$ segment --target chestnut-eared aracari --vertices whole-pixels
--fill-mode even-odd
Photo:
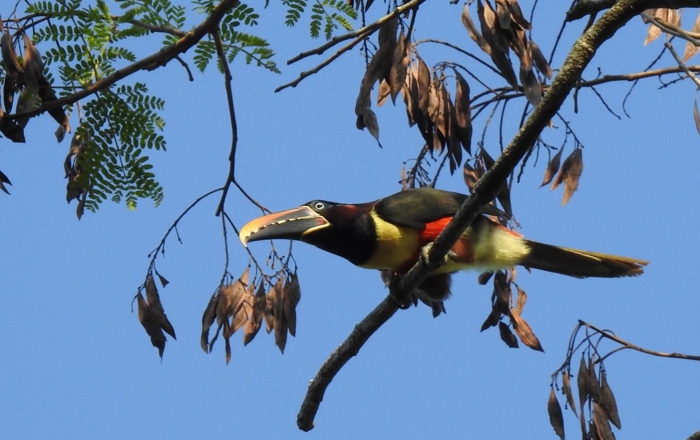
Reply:
[[[357,204],[345,204],[316,200],[296,208],[263,216],[246,224],[240,231],[240,238],[243,244],[264,239],[289,239],[301,241],[342,257],[359,267],[384,270],[394,273],[405,273],[416,263],[424,247],[432,243],[458,210],[468,195],[428,188],[418,188],[400,192],[373,202]],[[640,275],[648,262],[638,259],[559,247],[531,241],[493,221],[484,215],[479,215],[473,223],[460,237],[446,257],[445,263],[428,277],[420,287],[435,300],[440,300],[449,294],[449,274],[463,269],[495,270],[512,268],[517,265],[580,278],[591,277],[619,277]]]

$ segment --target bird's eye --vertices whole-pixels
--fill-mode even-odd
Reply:
[[[315,208],[313,209],[321,210],[325,208],[325,207],[324,203],[320,202],[315,202],[313,206]]]

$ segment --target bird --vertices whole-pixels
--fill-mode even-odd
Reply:
[[[240,229],[239,238],[245,247],[251,242],[270,239],[289,239],[303,242],[344,258],[358,267],[386,271],[391,274],[404,274],[413,266],[451,220],[468,196],[463,194],[425,187],[399,192],[372,202],[355,204],[338,203],[322,200],[313,200],[299,207],[269,214],[250,221]],[[450,275],[458,271],[471,269],[493,271],[521,266],[579,278],[596,277],[611,278],[641,275],[648,261],[639,259],[556,246],[533,241],[489,218],[488,209],[477,217],[447,253],[444,263],[428,275],[418,288],[434,302],[440,302],[450,294]]]

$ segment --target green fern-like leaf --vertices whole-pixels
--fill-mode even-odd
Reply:
[[[164,103],[162,99],[148,95],[146,85],[139,83],[132,85],[122,85],[111,91],[102,93],[84,106],[86,122],[83,126],[89,141],[87,151],[80,158],[83,171],[78,180],[88,191],[85,208],[94,212],[104,200],[109,199],[118,203],[124,202],[129,209],[135,209],[139,199],[149,198],[157,205],[162,201],[163,193],[161,186],[156,180],[148,156],[142,153],[149,149],[165,149],[165,138],[157,132],[162,130],[164,121],[156,112],[163,109]]]
[[[282,4],[287,7],[287,10],[285,18],[285,24],[291,27],[296,25],[300,19],[305,10],[307,5],[306,1],[302,0],[282,0]]]

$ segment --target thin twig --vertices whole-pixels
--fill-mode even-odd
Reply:
[[[147,255],[152,259],[149,265],[149,272],[151,271],[155,263],[155,261],[159,253],[163,252],[166,241],[168,237],[173,230],[177,231],[177,226],[187,213],[197,205],[201,201],[211,195],[217,192],[222,190],[224,188],[219,188],[212,190],[199,197],[193,202],[177,217],[173,223],[166,232],[157,247]],[[179,233],[178,238],[179,240]]]
[[[700,89],[700,79],[690,70],[688,66],[686,66],[682,59],[677,53],[670,42],[666,42],[665,45],[674,58],[678,64],[679,68],[683,70],[691,79],[695,83],[697,88]]]
[[[218,206],[216,212],[217,217],[223,212],[225,202],[230,186],[234,181],[235,177],[235,164],[237,145],[238,140],[237,123],[233,98],[232,85],[232,77],[229,66],[227,62],[224,47],[217,28],[212,34],[215,44],[218,57],[224,72],[224,78],[230,121],[232,138],[231,141],[231,148],[229,156],[229,171],[223,187],[223,192]]]
[[[314,49],[301,53],[287,61],[287,64],[290,65],[296,62],[313,55],[319,55],[331,48],[344,41],[351,39],[356,39],[361,40],[375,32],[384,24],[407,11],[417,8],[427,0],[412,0],[398,7],[388,14],[382,17],[377,21],[359,29],[333,38],[326,43]]]
[[[579,324],[597,332],[600,336],[613,341],[627,348],[646,354],[659,357],[689,360],[700,361],[700,356],[673,352],[674,353],[669,353],[652,350],[633,344],[607,331],[602,330],[594,325],[581,320],[579,320]]]
[[[323,45],[309,51],[301,53],[286,62],[290,65],[300,60],[308,57],[312,55],[318,55],[346,40],[353,39],[352,41],[343,47],[327,59],[313,68],[303,72],[294,80],[278,87],[273,91],[276,93],[290,87],[295,87],[306,78],[318,72],[330,64],[342,55],[353,48],[368,37],[386,23],[402,13],[413,9],[417,9],[420,4],[427,0],[413,0],[402,5],[373,23],[363,27],[355,31],[342,35],[333,38]]]
[[[301,72],[295,80],[277,87],[273,92],[277,93],[289,87],[295,87],[306,78],[317,73],[337,59],[344,53],[350,50],[364,39],[359,37],[339,50],[327,59],[310,70]]]

